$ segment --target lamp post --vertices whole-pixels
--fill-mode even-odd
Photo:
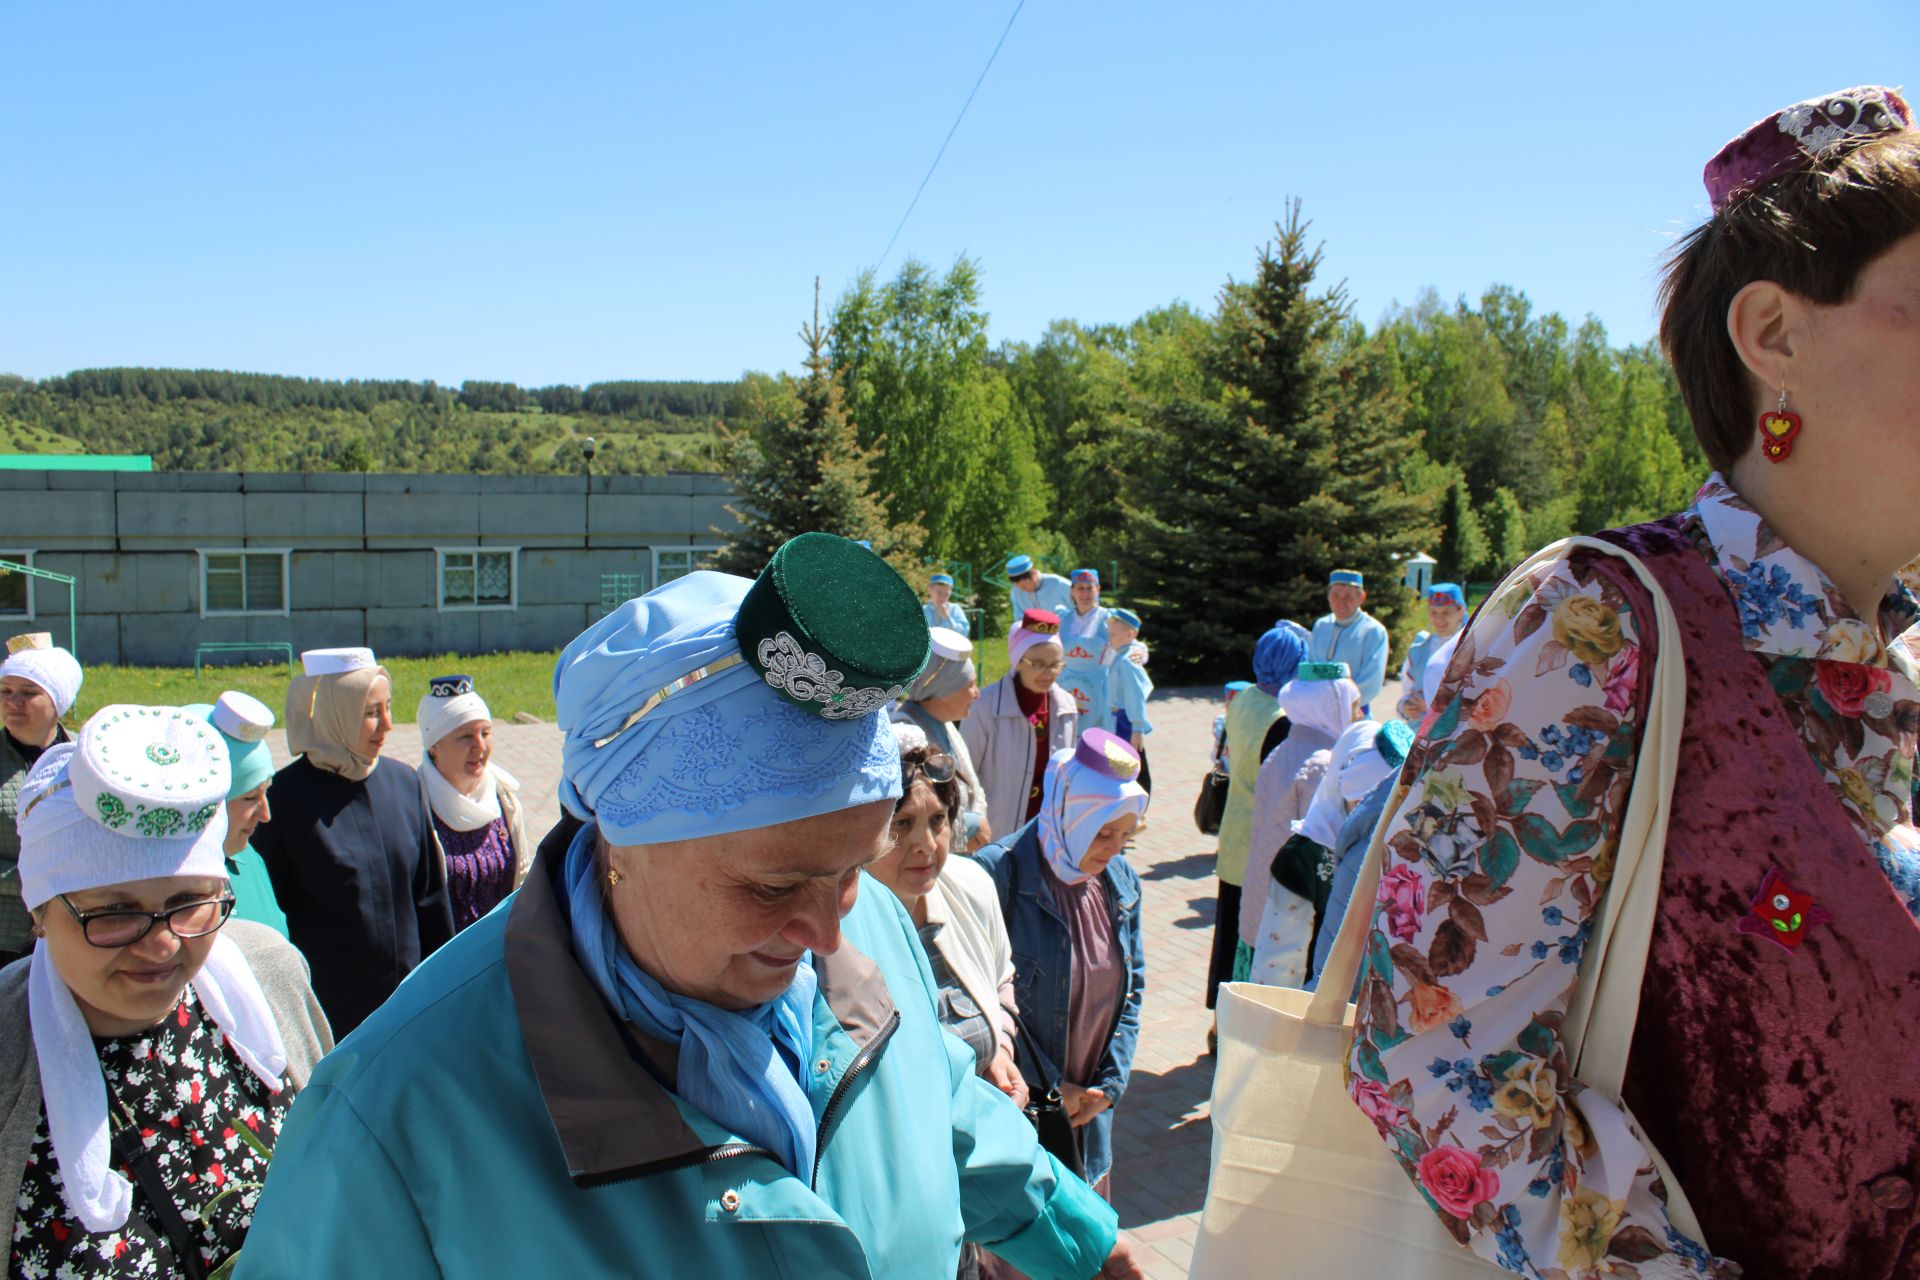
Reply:
[[[591,550],[591,481],[593,461],[598,451],[597,441],[592,437],[587,437],[582,440],[581,449],[585,464],[585,474],[583,488],[583,549]]]

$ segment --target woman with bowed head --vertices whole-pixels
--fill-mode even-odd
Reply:
[[[267,792],[274,775],[272,755],[266,739],[274,724],[273,712],[265,704],[241,691],[226,691],[214,705],[194,704],[183,709],[206,720],[218,733],[227,750],[231,782],[226,802],[227,832],[223,847],[229,891],[235,899],[233,917],[269,926],[284,937],[287,933],[286,917],[279,907],[265,863],[249,843],[256,830],[270,815]]]
[[[699,570],[607,614],[562,651],[555,677],[567,819],[546,839],[520,892],[456,938],[398,990],[323,1067],[284,1135],[240,1276],[672,1275],[952,1279],[965,1242],[982,1243],[1037,1277],[1137,1276],[1110,1209],[1046,1154],[1014,1102],[976,1073],[977,1054],[940,1027],[938,989],[906,908],[862,871],[885,854],[903,774],[886,711],[928,659],[928,632],[911,588],[871,552],[832,534],[804,534],[779,548],[757,581]]]
[[[428,693],[418,704],[416,717],[425,754],[418,771],[443,863],[455,931],[464,929],[503,901],[524,880],[534,852],[524,829],[516,779],[492,761],[492,721],[489,709],[466,674],[432,677]]]
[[[1081,1138],[1087,1178],[1106,1195],[1112,1162],[1113,1110],[1127,1086],[1136,1046],[1146,969],[1142,942],[1140,880],[1122,852],[1143,822],[1149,798],[1137,783],[1139,759],[1130,746],[1105,730],[1089,730],[1073,750],[1056,752],[1049,761],[1042,814],[1007,840],[976,855],[995,882],[1015,954],[1017,1005],[1045,1079],[1028,1079],[1029,1088],[1042,1092],[1057,1086]]]
[[[926,667],[908,688],[892,719],[918,727],[932,749],[954,758],[954,783],[962,800],[954,839],[965,852],[973,851],[992,840],[986,792],[981,784],[964,736],[956,729],[980,695],[972,656],[973,644],[963,634],[943,627],[929,628],[931,655]]]
[[[112,705],[95,712],[75,742],[47,750],[21,789],[21,885],[37,939],[30,957],[0,971],[0,1244],[9,1278],[205,1277],[245,1242],[267,1161],[292,1097],[333,1042],[297,952],[271,928],[228,919],[234,905],[223,856],[230,775],[225,744],[205,718],[177,708]]]
[[[1268,754],[1257,774],[1248,857],[1239,915],[1239,947],[1233,980],[1246,980],[1251,972],[1253,954],[1271,890],[1274,858],[1293,836],[1296,822],[1304,816],[1329,766],[1337,740],[1361,717],[1361,695],[1345,663],[1302,662],[1292,679],[1280,688],[1277,703],[1290,728],[1285,739]]]
[[[1920,133],[1897,92],[1863,86],[1796,103],[1753,125],[1706,165],[1711,216],[1675,246],[1664,280],[1661,338],[1712,473],[1684,512],[1544,552],[1483,607],[1460,641],[1404,772],[1411,790],[1389,815],[1349,1075],[1354,1098],[1457,1239],[1517,1275],[1745,1275],[1748,1280],[1912,1280],[1920,1264],[1920,845],[1910,797],[1920,693],[1900,639],[1920,613],[1896,572],[1920,555],[1920,523],[1907,516],[1920,483]],[[1576,1066],[1561,1031],[1605,901],[1651,883],[1651,931],[1633,942],[1645,968],[1617,966],[1622,934],[1613,934],[1601,973],[1625,981],[1631,1036],[1587,1037]],[[1663,840],[1626,882],[1614,875],[1637,771],[1672,785]],[[1658,701],[1661,736],[1646,732],[1658,675],[1685,691]],[[1680,652],[1660,652],[1661,597]],[[1650,583],[1613,549],[1636,555]]]
[[[16,828],[18,791],[29,771],[44,751],[68,737],[60,722],[71,708],[83,684],[83,671],[70,652],[53,645],[51,633],[30,633],[9,638],[4,663],[0,663],[0,968],[27,952],[33,940],[31,921],[21,901],[17,859],[19,844]]]
[[[366,648],[310,650],[301,655],[305,674],[292,682],[287,697],[288,749],[299,757],[277,772],[267,794],[273,816],[256,830],[255,843],[266,863],[293,942],[312,964],[313,984],[337,1033],[344,1037],[384,1001],[408,974],[454,933],[445,874],[420,780],[407,764],[378,755],[392,724],[390,676]]]
[[[1229,785],[1218,838],[1216,859],[1217,893],[1213,941],[1207,993],[1207,1008],[1215,1008],[1219,983],[1232,981],[1241,943],[1240,921],[1244,879],[1251,846],[1251,828],[1258,776],[1263,759],[1291,734],[1291,722],[1283,717],[1278,699],[1280,689],[1294,679],[1298,667],[1306,659],[1309,633],[1297,623],[1281,620],[1258,639],[1253,651],[1254,684],[1229,695],[1225,724]]]
[[[1054,751],[1073,748],[1080,725],[1073,698],[1057,684],[1065,663],[1058,616],[1046,610],[1028,609],[1008,637],[1010,671],[986,689],[968,711],[959,731],[987,794],[989,826],[994,833],[1011,833],[1038,814],[1047,760]]]

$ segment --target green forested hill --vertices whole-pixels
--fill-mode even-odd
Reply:
[[[161,470],[354,470],[483,473],[577,472],[582,469],[581,440],[592,436],[600,446],[594,469],[627,474],[656,474],[670,469],[717,470],[721,462],[720,430],[734,406],[739,383],[635,382],[523,389],[507,382],[467,382],[457,390],[430,382],[325,380],[211,371],[126,368],[79,371],[37,382],[0,376],[0,452],[148,453]]]

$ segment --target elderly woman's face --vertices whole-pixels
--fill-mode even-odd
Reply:
[[[228,832],[223,849],[230,857],[245,848],[258,825],[271,819],[267,795],[270,780],[241,795],[227,800]]]
[[[748,1009],[774,999],[790,985],[803,953],[832,954],[840,945],[840,921],[857,899],[861,870],[886,853],[894,801],[885,800],[761,829],[660,844],[611,848],[608,857],[621,878],[610,890],[611,913],[623,942],[641,967],[671,991],[730,1010]]]
[[[949,858],[952,832],[945,809],[928,781],[917,780],[895,810],[890,828],[891,849],[868,868],[870,875],[891,890],[911,911],[933,886]]]
[[[357,751],[359,755],[370,757],[378,755],[392,727],[391,710],[391,686],[386,676],[378,676],[369,687],[360,722],[361,730]]]
[[[1099,587],[1093,581],[1074,581],[1070,587],[1070,594],[1077,611],[1084,613],[1098,605]]]
[[[1129,840],[1140,825],[1140,816],[1128,812],[1110,821],[1099,830],[1080,862],[1080,870],[1090,875],[1098,875],[1126,846]]]
[[[936,719],[948,723],[956,723],[966,718],[972,704],[979,696],[978,680],[969,680],[965,687],[943,696],[923,700],[920,704],[927,713]]]
[[[462,792],[470,794],[479,788],[485,776],[491,753],[491,721],[474,719],[440,740],[428,753],[433,764],[447,781]]]
[[[1064,666],[1064,658],[1061,649],[1051,644],[1034,646],[1023,655],[1016,667],[1018,682],[1031,693],[1046,693],[1054,687]]]
[[[217,932],[187,939],[177,938],[164,922],[153,924],[143,937],[125,946],[102,947],[91,944],[74,912],[85,914],[103,910],[158,912],[215,899],[227,892],[225,880],[205,877],[165,877],[70,893],[47,902],[35,914],[56,971],[72,992],[93,1034],[102,1037],[131,1035],[158,1024],[175,1008],[187,983],[196,975],[218,936]],[[93,924],[97,936],[108,931],[108,921]]]
[[[0,677],[0,721],[4,722],[5,730],[18,741],[29,746],[46,746],[51,744],[57,721],[57,711],[51,696],[35,682],[18,676]]]

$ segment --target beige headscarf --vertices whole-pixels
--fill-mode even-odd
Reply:
[[[298,676],[289,687],[286,709],[288,752],[304,756],[315,766],[353,781],[363,781],[372,773],[379,758],[357,753],[368,692],[376,678],[392,678],[382,665],[348,672]]]

